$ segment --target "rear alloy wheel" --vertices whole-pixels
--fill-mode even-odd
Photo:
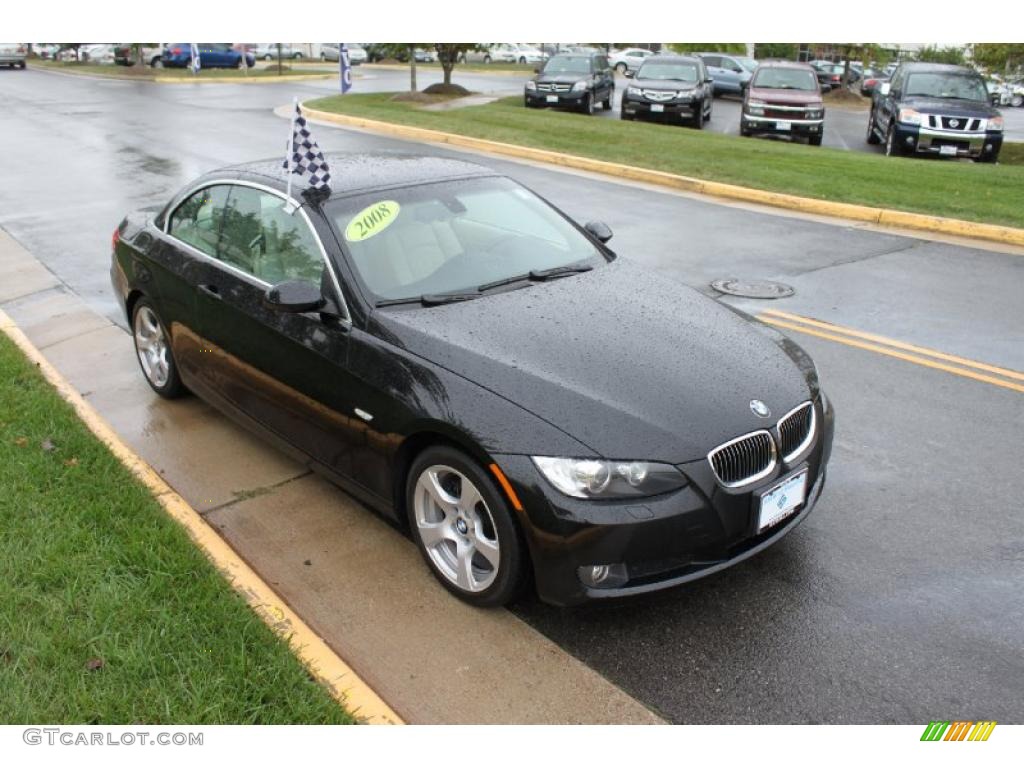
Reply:
[[[491,64],[492,60],[490,56],[489,55],[485,55],[483,59],[483,63],[488,65]]]
[[[619,74],[624,76],[626,74],[628,67],[624,62],[621,62],[616,65],[615,69]]]
[[[869,113],[869,117],[867,127],[866,142],[871,145],[879,145],[880,140],[876,132],[874,114],[873,110]]]
[[[140,366],[147,381],[153,390],[162,397],[172,399],[179,397],[186,391],[179,377],[170,344],[170,339],[155,311],[147,299],[140,299],[134,307],[132,326],[134,343]]]
[[[506,502],[489,476],[470,457],[453,448],[438,446],[425,450],[413,463],[407,481],[406,499],[411,531],[424,559],[443,586],[464,601],[477,606],[494,606],[506,604],[518,593],[523,581],[523,551],[516,525]]]

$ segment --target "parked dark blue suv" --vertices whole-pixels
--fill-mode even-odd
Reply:
[[[238,68],[242,66],[242,54],[228,43],[199,43],[200,60],[202,68]],[[171,43],[164,51],[162,59],[164,67],[187,67],[191,62],[191,43]],[[246,53],[246,62],[249,67],[255,66],[255,56],[251,53]]]

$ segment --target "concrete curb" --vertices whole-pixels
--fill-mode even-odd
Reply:
[[[149,464],[123,441],[99,414],[49,362],[6,313],[0,309],[0,329],[25,353],[64,400],[70,404],[87,427],[151,492],[168,514],[185,528],[191,538],[255,612],[277,635],[287,641],[293,653],[338,702],[361,721],[368,724],[404,724],[402,718],[346,664],[220,536],[181,496],[177,494]]]
[[[613,176],[699,194],[891,227],[977,239],[1024,247],[1024,229],[853,204],[828,201],[722,183],[541,149],[493,141],[428,129],[316,110],[303,105],[302,110],[307,117],[338,125],[359,128],[406,139],[447,144],[505,156],[540,162]]]

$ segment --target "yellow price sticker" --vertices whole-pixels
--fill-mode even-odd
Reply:
[[[385,200],[373,204],[357,213],[346,227],[344,234],[345,239],[350,242],[359,242],[379,234],[396,220],[401,207],[397,201]]]

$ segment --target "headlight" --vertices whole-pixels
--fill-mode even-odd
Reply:
[[[597,459],[578,459],[547,457],[531,457],[534,463],[545,478],[561,492],[573,497],[591,499],[606,499],[650,496],[675,490],[686,485],[687,479],[671,465],[642,461],[612,461]]]
[[[528,80],[525,85],[525,90],[532,91],[536,90],[536,82],[532,80]]]
[[[901,108],[899,112],[898,122],[914,125],[921,125],[923,121],[923,117],[922,114],[915,110],[910,108]]]
[[[1001,115],[988,119],[987,128],[989,130],[998,131],[1002,131],[1004,128],[1004,119]]]
[[[763,115],[764,113],[765,102],[760,100],[752,99],[747,102],[747,110],[750,115]]]
[[[637,87],[633,86],[627,86],[626,91],[627,95],[632,96],[641,96],[641,89]]]
[[[579,91],[586,90],[589,86],[589,81],[583,80],[575,83],[572,88],[573,91]]]

